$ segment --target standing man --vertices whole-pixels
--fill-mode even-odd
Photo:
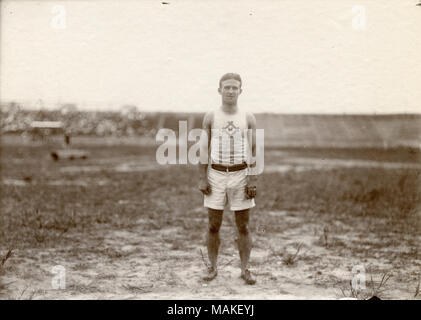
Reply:
[[[241,277],[246,283],[251,285],[257,283],[248,269],[248,265],[252,244],[251,238],[248,226],[249,222],[250,208],[255,206],[254,198],[256,194],[255,175],[249,175],[250,168],[256,165],[250,163],[250,157],[256,155],[256,121],[253,114],[239,110],[237,102],[238,98],[242,91],[242,81],[239,75],[234,73],[227,73],[220,79],[218,91],[222,98],[222,106],[205,114],[203,121],[203,129],[208,138],[201,141],[207,141],[207,145],[202,144],[201,151],[208,155],[208,163],[199,165],[200,174],[199,189],[204,195],[204,206],[208,208],[209,224],[207,236],[207,243],[208,255],[211,265],[204,280],[211,281],[217,276],[217,259],[220,242],[219,232],[222,222],[224,206],[228,201],[231,210],[235,212],[235,219],[238,232],[238,238],[237,242],[241,263]]]

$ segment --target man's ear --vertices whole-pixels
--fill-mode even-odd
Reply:
[[[219,94],[222,94],[221,89],[221,87],[219,87],[218,90]]]
[[[242,92],[242,88],[239,89],[239,94],[243,93]]]

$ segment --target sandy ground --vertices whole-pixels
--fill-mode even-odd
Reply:
[[[235,244],[236,232],[232,224],[227,224],[227,220],[232,219],[230,212],[225,212],[221,235],[222,242],[220,252],[218,277],[209,284],[201,279],[206,269],[202,254],[206,257],[205,234],[202,239],[192,239],[186,230],[180,227],[151,228],[151,221],[140,219],[128,229],[116,229],[101,224],[88,233],[75,233],[62,235],[72,240],[72,246],[55,249],[47,248],[16,250],[8,262],[8,272],[1,278],[6,287],[0,296],[3,299],[250,299],[339,299],[350,296],[348,283],[354,276],[352,269],[355,265],[364,264],[367,274],[367,282],[372,277],[378,283],[385,272],[392,272],[393,276],[385,286],[382,298],[411,299],[414,294],[421,266],[421,260],[414,260],[412,265],[404,265],[398,261],[393,261],[394,253],[401,253],[410,248],[397,246],[382,246],[380,240],[366,233],[364,229],[356,230],[340,221],[323,221],[295,212],[276,211],[267,213],[278,217],[286,227],[283,232],[267,234],[264,226],[258,226],[253,234],[254,246],[251,257],[251,271],[256,275],[258,283],[254,286],[246,286],[240,278],[239,259]],[[352,165],[352,161],[336,159],[329,160],[290,158],[285,163],[269,166],[267,170],[304,170],[318,166],[322,163],[337,167]],[[131,171],[161,169],[150,161],[136,161],[127,159],[124,163],[114,166],[113,170]],[[341,243],[354,243],[362,253],[367,242],[380,244],[376,252],[355,257],[341,249]],[[55,185],[77,184],[84,185],[99,185],[108,183],[107,179],[94,180],[80,179],[71,181],[59,180],[49,182]],[[56,276],[53,272],[53,266],[63,266],[65,273],[65,289],[54,289],[52,282]],[[102,163],[97,166],[64,166],[60,169],[67,172],[80,172],[100,169]],[[387,166],[388,164],[372,161],[354,161],[355,166]],[[26,181],[13,179],[3,179],[3,184],[24,185]],[[419,164],[397,164],[392,165],[420,168]],[[284,263],[287,257],[291,257],[298,253],[291,264]],[[198,207],[193,210],[198,214],[205,209]],[[324,236],[329,227],[329,240]],[[120,204],[127,204],[127,200],[122,199]],[[421,242],[421,235],[415,241]],[[334,251],[328,243],[334,244]],[[106,163],[114,163],[109,158]]]
[[[235,230],[223,225],[221,232],[222,242],[219,261],[219,275],[213,282],[207,283],[201,280],[205,270],[200,250],[206,255],[206,248],[195,241],[188,245],[177,248],[165,240],[185,237],[184,230],[175,228],[166,228],[159,230],[147,230],[142,227],[144,220],[138,220],[135,228],[129,230],[105,230],[101,227],[89,234],[76,234],[71,236],[77,240],[78,246],[58,249],[32,249],[15,252],[11,262],[14,266],[14,276],[5,277],[4,281],[8,283],[8,298],[15,299],[221,299],[337,299],[344,298],[340,288],[347,288],[340,284],[353,278],[352,268],[355,264],[355,258],[351,256],[333,254],[328,248],[315,244],[320,241],[320,224],[316,222],[291,228],[287,232],[268,238],[262,228],[255,235],[255,245],[251,259],[252,271],[257,277],[258,283],[254,286],[246,286],[239,277],[239,259],[234,244]],[[407,283],[420,270],[421,260],[417,260],[412,266],[395,264],[393,279],[386,287],[386,293],[382,298],[410,299],[416,278]],[[391,268],[390,262],[386,255],[394,254],[390,248],[383,248],[377,253],[377,257],[361,261],[366,267],[372,265],[376,270],[373,276],[376,282],[383,276],[379,270],[387,270]],[[66,289],[52,290],[53,275],[52,270],[55,264],[65,267]],[[276,256],[276,251],[293,254],[296,243],[302,243],[302,248],[295,263],[290,266],[285,264],[280,256]],[[270,214],[279,216],[287,224],[298,225],[301,219],[294,214],[287,212],[271,212]],[[343,241],[351,241],[353,236],[358,239],[359,234],[349,230],[339,222],[333,225],[348,232]],[[394,248],[394,250],[405,250],[405,248]]]

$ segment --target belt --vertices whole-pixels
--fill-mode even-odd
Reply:
[[[218,171],[228,172],[232,172],[242,170],[247,168],[248,167],[246,163],[244,163],[240,164],[231,166],[225,166],[217,164],[211,164],[212,169],[214,169]]]

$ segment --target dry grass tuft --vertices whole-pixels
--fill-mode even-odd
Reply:
[[[296,249],[295,253],[291,254],[288,254],[288,253],[282,258],[282,262],[286,265],[290,265],[289,266],[293,265],[298,261],[298,257],[300,252],[303,245],[304,244],[300,243],[296,245]]]
[[[370,277],[370,281],[365,289],[359,289],[355,288],[352,284],[352,279],[348,283],[348,288],[340,286],[339,287],[344,298],[351,298],[359,300],[379,299],[383,294],[386,290],[386,284],[388,280],[393,276],[386,272],[382,274],[381,279],[377,285],[373,279],[372,274]]]
[[[415,292],[413,298],[415,298],[419,295],[420,291],[421,280],[421,276],[419,276],[418,279],[418,283],[415,289]]]
[[[10,257],[12,256],[13,252],[13,250],[11,249],[9,249],[5,256],[1,258],[0,269],[0,278],[5,272],[5,264]],[[1,277],[0,279],[0,292],[4,290],[7,286],[9,284],[5,284],[1,281]]]

